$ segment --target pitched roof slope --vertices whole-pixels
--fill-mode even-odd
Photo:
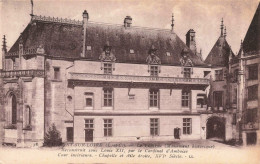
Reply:
[[[14,44],[9,51],[9,52],[13,52],[18,51],[19,47],[19,38],[21,38],[25,49],[29,48],[38,47],[39,45],[43,45],[47,55],[58,57],[62,57],[73,58],[78,57],[82,50],[82,38],[83,30],[82,26],[75,25],[71,24],[65,24],[50,22],[44,22],[39,21],[28,24],[27,26],[21,35]]]
[[[92,46],[94,50],[90,51],[86,51],[86,58],[93,60],[97,60],[103,49],[104,44],[108,41],[112,47],[112,51],[115,55],[117,59],[117,62],[136,63],[146,63],[146,59],[148,55],[148,51],[152,44],[158,49],[156,53],[161,60],[162,64],[171,65],[180,65],[181,52],[185,47],[189,52],[189,56],[195,65],[199,66],[206,65],[196,56],[192,52],[178,36],[174,33],[169,30],[164,30],[152,29],[136,27],[125,28],[124,26],[118,25],[99,24],[90,22],[87,27],[86,46]],[[166,52],[170,52],[170,56],[166,56]],[[130,49],[134,50],[134,53],[130,53]]]
[[[194,66],[206,66],[206,64],[197,56],[192,53],[192,52],[177,35],[169,30],[162,30],[138,27],[134,27],[126,28],[122,25],[115,25],[100,23],[88,22],[86,32],[86,46],[91,46],[91,50],[87,50],[84,58],[87,60],[91,60],[98,61],[104,46],[108,40],[112,48],[112,53],[114,53],[117,59],[116,62],[127,63],[146,63],[146,59],[148,55],[148,51],[153,44],[158,49],[157,54],[161,60],[161,63],[167,65],[180,65],[180,59],[182,50],[185,48],[189,51],[188,55],[193,62]],[[83,38],[83,26],[79,25],[59,23],[55,22],[41,21],[37,20],[29,24],[21,35],[25,48],[33,47],[42,44],[44,47],[47,55],[57,57],[62,57],[75,59],[79,59],[82,52]],[[10,52],[18,51],[19,38],[9,51]],[[134,49],[134,53],[130,53],[130,49]],[[166,52],[170,52],[171,55],[166,55]]]
[[[245,55],[249,55],[252,54],[248,52],[251,52],[260,51],[260,1],[259,4],[252,21],[247,32],[243,42],[243,49],[245,53]]]
[[[211,50],[208,55],[206,59],[205,58],[205,63],[209,64],[213,67],[228,67],[229,57],[230,51],[231,51],[233,56],[235,56],[230,47],[224,36],[220,36]]]

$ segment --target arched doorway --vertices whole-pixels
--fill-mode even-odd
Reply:
[[[225,119],[223,118],[218,117],[214,116],[209,118],[206,125],[207,129],[207,139],[226,140],[225,139]]]

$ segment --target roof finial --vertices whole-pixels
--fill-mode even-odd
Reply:
[[[34,16],[33,12],[33,8],[34,4],[33,5],[33,0],[31,0],[31,12],[30,16],[33,17]]]
[[[241,41],[240,48],[243,49],[243,40],[241,38]]]
[[[5,52],[6,50],[6,46],[7,48],[6,43],[6,38],[4,34],[3,36],[3,43],[2,47],[3,46],[2,48]]]
[[[223,23],[223,19],[222,17],[221,24],[221,29],[220,27],[221,31],[221,36],[223,36],[223,30],[224,24]]]
[[[174,25],[174,14],[172,13],[171,28],[172,32],[173,31]]]
[[[226,30],[226,26],[225,25],[224,32],[224,38],[226,38],[227,34]]]

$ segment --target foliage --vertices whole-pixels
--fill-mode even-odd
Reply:
[[[51,127],[49,127],[48,131],[45,133],[43,146],[47,146],[51,147],[56,146],[61,146],[62,144],[62,138],[60,137],[60,133],[57,129],[54,123],[53,123]]]

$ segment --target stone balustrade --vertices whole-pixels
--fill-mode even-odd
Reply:
[[[3,78],[8,78],[23,77],[43,77],[44,75],[44,70],[14,70],[10,71],[4,71],[0,72],[0,77]]]
[[[106,81],[110,81],[129,82],[139,82],[160,83],[164,83],[183,84],[192,84],[205,85],[209,85],[209,79],[203,78],[193,78],[173,77],[158,77],[146,76],[142,76],[122,75],[116,75],[100,74],[80,73],[68,73],[70,74],[69,79],[78,80],[89,80]]]

